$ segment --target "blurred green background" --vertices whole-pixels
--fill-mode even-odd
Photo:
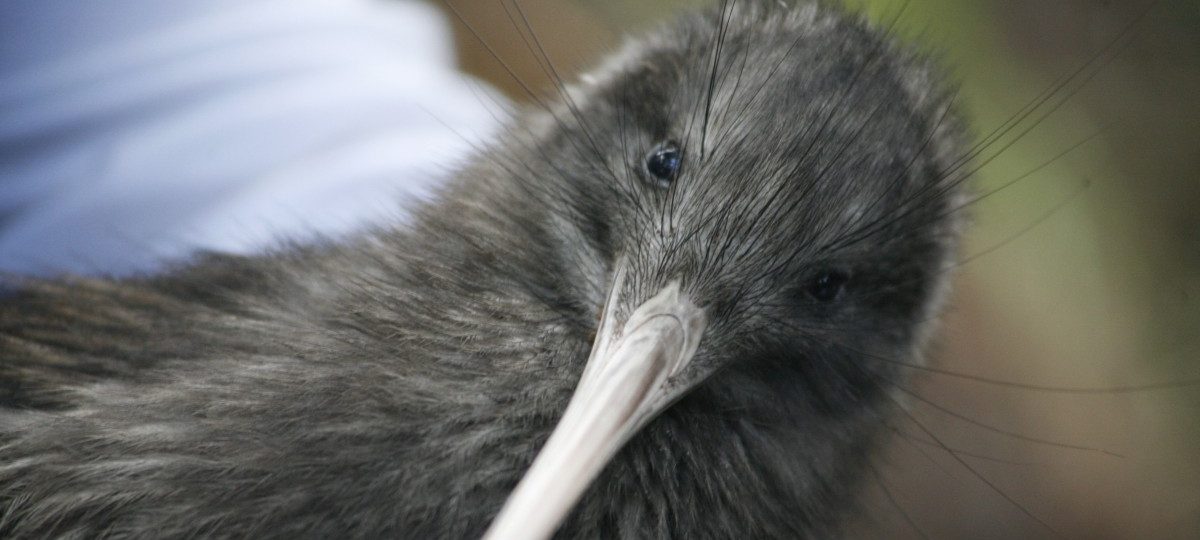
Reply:
[[[894,442],[881,456],[852,537],[971,538],[1054,537],[1026,511],[1069,538],[1200,538],[1200,382],[1200,348],[1200,22],[1200,3],[1195,1],[997,0],[849,0],[845,3],[876,21],[897,21],[902,38],[940,56],[962,88],[960,103],[980,138],[991,133],[1061,79],[1090,64],[1042,109],[983,153],[974,186],[983,194],[1018,180],[975,204],[962,273],[932,360],[938,369],[1040,386],[1115,390],[1077,393],[1009,387],[936,374],[919,374],[912,388],[930,403],[914,401],[912,415],[960,454],[952,457],[911,422],[896,421]],[[620,43],[621,36],[669,19],[674,12],[706,4],[696,0],[519,0],[558,70],[574,74]],[[548,91],[548,84],[497,0],[456,0],[451,2],[528,85]],[[523,92],[464,26],[456,24],[462,67],[520,100]],[[1158,390],[1126,388],[1162,382],[1175,384]]]

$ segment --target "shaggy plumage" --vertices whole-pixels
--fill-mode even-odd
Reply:
[[[119,280],[71,279],[21,282],[0,308],[0,537],[370,537],[457,538],[481,535],[552,429],[582,370],[615,260],[625,257],[635,297],[617,309],[627,311],[677,276],[710,320],[694,363],[721,368],[632,439],[594,483],[559,532],[566,537],[828,538],[851,499],[860,472],[896,400],[889,386],[902,376],[896,362],[916,362],[946,285],[959,231],[958,131],[946,99],[925,61],[895,46],[883,32],[827,7],[764,0],[696,14],[638,40],[543,107],[534,107],[405,228],[381,230],[344,243],[289,249],[258,258],[211,256],[161,277]],[[682,149],[682,166],[669,183],[653,178],[645,157],[668,140]]]

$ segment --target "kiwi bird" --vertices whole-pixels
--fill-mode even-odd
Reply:
[[[961,127],[931,63],[859,19],[815,2],[728,2],[645,35],[522,116],[404,227],[383,228],[350,240],[249,257],[212,255],[163,275],[143,278],[22,280],[0,304],[0,537],[33,537],[549,537],[828,537],[835,534],[866,463],[898,401],[899,363],[919,363],[953,267],[961,225]]]

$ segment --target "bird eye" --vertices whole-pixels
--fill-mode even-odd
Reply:
[[[682,152],[675,142],[664,142],[657,147],[646,157],[645,168],[658,188],[668,188],[677,176],[682,162]]]
[[[833,301],[840,297],[850,277],[848,273],[838,270],[827,270],[822,272],[810,281],[807,287],[807,293],[815,300],[819,302],[826,303]]]

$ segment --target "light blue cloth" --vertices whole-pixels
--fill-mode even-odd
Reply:
[[[303,240],[317,234],[334,237],[382,220],[404,220],[404,204],[424,195],[497,126],[497,96],[456,73],[448,25],[434,8],[418,2],[357,0],[3,0],[0,4],[0,270],[44,275],[61,272],[118,274],[151,271],[200,249],[245,253],[261,250],[284,238]]]

